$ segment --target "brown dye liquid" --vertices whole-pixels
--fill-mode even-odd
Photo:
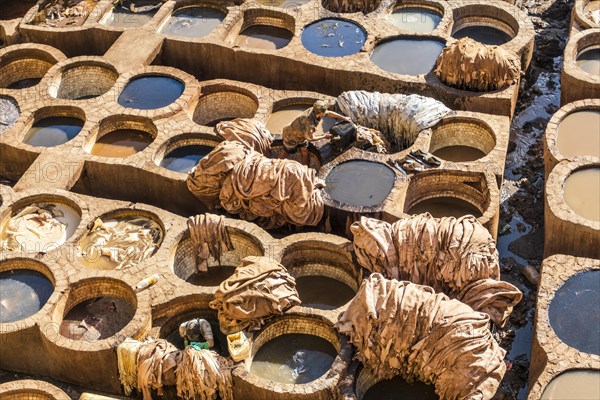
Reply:
[[[288,44],[292,38],[293,34],[286,29],[273,26],[263,25],[253,25],[243,30],[236,39],[235,44],[241,47],[274,50],[282,48]]]
[[[133,306],[125,300],[120,298],[107,296],[108,297],[99,297],[82,302],[77,305],[66,314],[60,326],[60,334],[65,337],[75,340],[100,340],[113,336],[129,323],[135,314],[135,310]],[[87,329],[83,326],[88,325]]]
[[[236,267],[232,266],[215,266],[213,267],[209,267],[207,272],[198,272],[190,276],[186,281],[187,282],[199,286],[218,286],[225,280],[231,276],[235,271]]]
[[[311,0],[257,0],[260,4],[271,7],[277,7],[289,9],[293,9],[301,6],[309,2]]]
[[[336,356],[337,351],[329,341],[317,336],[306,334],[284,334],[269,341],[260,348],[253,359],[250,368],[250,372],[267,380],[281,383],[300,384],[311,382],[319,378],[330,369]]]
[[[583,370],[575,370],[562,373],[551,381],[546,388],[541,396],[541,400],[596,400],[600,399],[600,372],[591,370],[587,371]]]
[[[468,146],[457,145],[455,146],[448,146],[440,148],[433,152],[434,155],[444,160],[456,162],[465,162],[474,161],[483,158],[486,154],[480,150],[476,148]]]
[[[594,221],[600,221],[600,168],[591,168],[582,170],[575,172],[568,177],[565,182],[563,195],[566,203],[576,214],[586,219]]]
[[[299,294],[303,306],[326,310],[332,310],[341,307],[354,297],[355,293],[349,286],[335,279],[322,276],[305,276],[296,278],[296,288]]]
[[[366,391],[365,395],[362,398],[362,400],[439,400],[439,396],[436,395],[434,386],[419,382],[409,383],[397,375],[396,377],[378,382]]]
[[[153,140],[152,136],[145,132],[137,130],[127,130],[123,129],[114,131],[107,134],[98,139],[91,150],[91,154],[104,157],[120,158],[132,155],[146,148]]]
[[[284,127],[289,125],[290,123],[310,106],[305,104],[301,104],[297,105],[292,105],[281,108],[270,115],[266,122],[266,126],[268,130],[272,133],[281,135]]]
[[[594,48],[586,49],[578,55],[576,59],[576,63],[578,67],[587,73],[596,76],[600,76],[600,47],[596,47]]]
[[[564,156],[568,158],[580,156],[591,156],[600,157],[600,111],[577,111],[566,116],[561,122],[558,128],[557,146],[560,153]]]
[[[472,204],[460,199],[452,197],[439,197],[437,198],[431,198],[420,202],[411,207],[407,213],[415,215],[429,212],[432,216],[437,218],[446,217],[455,217],[457,218],[466,215],[472,215],[479,218],[482,214],[480,210]]]

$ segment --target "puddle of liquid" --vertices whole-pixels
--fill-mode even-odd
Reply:
[[[600,47],[596,47],[589,49],[585,50],[576,57],[576,63],[581,69],[589,74],[596,76],[600,76]]]
[[[458,198],[450,197],[438,197],[436,198],[432,198],[419,202],[410,208],[406,213],[414,215],[429,212],[434,218],[449,217],[461,217],[465,215],[472,215],[479,218],[482,214],[480,210],[470,203]]]
[[[384,42],[376,46],[371,56],[371,61],[383,70],[399,74],[410,75],[428,74],[434,66],[439,55],[445,45],[441,42],[433,40],[396,39]]]
[[[397,375],[396,377],[380,381],[367,390],[361,400],[439,400],[439,396],[435,395],[435,389],[433,385],[429,385],[419,381],[413,383],[409,383]]]
[[[284,127],[289,125],[293,120],[304,112],[308,108],[310,108],[310,105],[304,104],[300,104],[296,105],[292,105],[280,108],[272,113],[269,117],[266,122],[266,126],[268,130],[272,133],[281,135]]]
[[[579,170],[571,174],[565,181],[563,194],[566,204],[578,215],[584,218],[594,221],[600,221],[600,168],[587,168],[589,169]]]
[[[107,18],[103,23],[105,25],[114,27],[119,28],[132,28],[139,27],[144,25],[151,20],[157,11],[156,9],[148,12],[136,13],[131,12],[129,9],[122,7],[116,7],[110,14]]]
[[[600,111],[577,111],[566,116],[561,122],[558,128],[557,146],[560,153],[564,156],[568,158],[580,156],[591,156],[600,157]]]
[[[170,18],[161,32],[164,34],[191,37],[204,37],[210,34],[226,17],[226,13],[218,9],[210,7],[187,7],[176,11]]]
[[[479,149],[469,146],[457,145],[453,145],[440,148],[433,152],[434,155],[444,160],[456,162],[468,162],[477,160],[482,158],[486,156],[484,152]]]
[[[135,308],[127,301],[118,297],[106,296],[87,300],[77,305],[66,314],[60,326],[60,334],[63,336],[73,340],[82,340],[91,341],[104,339],[113,336],[129,323],[135,314]]]
[[[77,118],[67,117],[49,117],[41,120],[35,123],[29,130],[25,137],[24,142],[35,147],[52,147],[60,145],[72,140],[81,130],[85,122]]]
[[[250,368],[250,372],[265,379],[276,382],[294,384],[303,384],[316,380],[329,370],[337,354],[336,350],[330,342],[317,336],[305,334],[284,334],[269,341],[260,348],[253,359]]]
[[[6,88],[10,89],[24,89],[32,87],[38,85],[41,80],[41,78],[26,78],[28,79],[23,79],[15,82],[11,84]]]
[[[127,157],[145,149],[153,140],[152,136],[146,132],[137,130],[124,130],[117,130],[104,135],[97,140],[91,150],[91,154],[104,157],[119,158]]]
[[[127,108],[144,109],[156,109],[164,107],[174,102],[180,97],[184,90],[185,85],[179,80],[163,76],[146,76],[134,79],[129,82],[118,98],[118,103],[122,106]]]
[[[325,310],[333,310],[342,306],[354,297],[355,291],[345,284],[335,279],[322,276],[305,276],[296,278],[296,288],[302,302],[302,306],[315,308]]]
[[[264,5],[264,6],[284,8],[290,10],[292,10],[301,6],[308,3],[311,0],[257,0],[258,3]]]
[[[545,389],[540,400],[596,400],[600,399],[600,372],[591,370],[572,370],[561,374],[552,380]]]
[[[19,116],[19,110],[16,103],[10,98],[4,97],[0,97],[0,133],[8,129],[14,125]]]
[[[0,272],[0,323],[7,323],[22,320],[31,316],[37,312],[44,306],[51,295],[54,289],[52,282],[45,276],[37,271],[21,269]]]
[[[395,181],[395,175],[393,170],[385,165],[380,163],[361,160],[353,160],[337,165],[331,170],[326,179],[326,185],[325,190],[332,199],[344,204],[360,206],[375,206],[381,204],[387,197],[393,188]]]
[[[576,274],[567,280],[556,292],[550,303],[548,312],[550,324],[557,336],[566,344],[578,350],[591,354],[600,355],[600,306],[600,269]]]
[[[186,173],[196,166],[200,160],[213,150],[213,147],[200,145],[189,145],[187,146],[183,146],[175,149],[166,154],[160,163],[161,167],[177,172]]]
[[[474,40],[487,45],[501,45],[510,41],[512,37],[500,29],[486,26],[469,26],[460,29],[451,35],[457,39],[468,37]]]
[[[304,47],[309,51],[315,54],[326,57],[337,57],[346,56],[358,53],[365,42],[367,36],[365,30],[357,24],[346,20],[336,19],[325,19],[313,23],[305,27],[301,36],[301,40]]]
[[[198,272],[192,275],[185,281],[198,286],[209,286],[211,287],[218,286],[225,280],[231,276],[235,271],[236,267],[232,266],[215,266],[210,268],[205,272]]]
[[[266,25],[253,25],[243,30],[236,39],[235,44],[241,47],[271,50],[279,49],[284,47],[289,43],[293,36],[293,34],[287,29]]]
[[[60,246],[65,243],[67,239],[71,237],[79,225],[81,218],[79,214],[72,208],[63,204],[43,204],[38,206],[34,205],[20,210],[9,220],[8,226],[4,228],[2,239],[7,241],[7,247],[10,249],[33,253],[44,252],[48,252]],[[43,215],[48,216],[49,220],[45,220]],[[39,212],[43,212],[42,216]]]
[[[413,32],[430,32],[436,29],[441,20],[441,16],[435,11],[419,7],[404,7],[396,10],[388,16],[389,20],[396,26],[402,29]]]

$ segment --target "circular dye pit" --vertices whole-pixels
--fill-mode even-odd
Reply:
[[[146,148],[154,139],[150,134],[144,131],[129,129],[122,129],[107,133],[98,139],[95,143],[90,152],[92,155],[104,157],[121,158],[135,154]]]
[[[351,55],[359,52],[366,40],[367,35],[365,30],[357,24],[350,21],[339,19],[325,19],[313,23],[305,27],[301,36],[301,40],[304,47],[309,51],[315,54],[326,57],[338,57]]]
[[[281,135],[284,127],[288,126],[297,117],[313,105],[309,104],[296,104],[279,108],[270,115],[266,122],[267,129],[273,134]],[[328,117],[323,117],[319,123],[314,134],[317,137],[325,135],[337,121],[336,119]]]
[[[162,228],[157,222],[142,216],[123,216],[104,220],[97,218],[85,237],[80,242],[77,249],[79,261],[88,268],[102,270],[124,269],[133,266],[150,257],[155,253],[162,242],[164,233]]]
[[[160,166],[169,170],[182,173],[187,173],[198,164],[198,162],[214,149],[213,147],[200,145],[190,145],[177,148],[167,153],[161,161]]]
[[[600,47],[593,47],[595,48],[590,48],[583,51],[577,56],[576,61],[577,66],[581,69],[587,73],[595,76],[600,77]]]
[[[126,326],[131,320],[135,313],[135,308],[131,303],[124,299],[118,297],[106,296],[104,297],[98,297],[81,302],[67,312],[62,321],[59,329],[61,335],[73,340],[79,340],[92,341],[105,339],[114,335]]]
[[[267,342],[261,347],[253,358],[250,368],[251,373],[270,381],[291,384],[304,384],[315,380],[322,376],[330,369],[337,354],[335,347],[328,341],[320,337],[307,334],[284,334]]]
[[[430,32],[436,29],[443,17],[437,12],[428,8],[418,7],[403,7],[397,9],[391,14],[388,17],[391,23],[403,30],[414,32],[421,32],[423,33]]]
[[[19,111],[18,107],[16,103],[13,99],[6,97],[0,97],[0,133],[8,129],[14,125],[19,116]]]
[[[77,118],[69,117],[48,117],[34,123],[25,136],[23,142],[35,147],[52,147],[61,145],[73,139],[81,130],[85,122]]]
[[[567,178],[564,185],[563,192],[564,199],[567,205],[578,215],[586,219],[594,221],[600,221],[600,168],[589,168],[576,171]]]
[[[227,266],[224,265],[220,266],[215,266],[208,268],[208,271],[204,272],[196,272],[186,279],[186,282],[199,286],[206,286],[213,287],[218,286],[225,280],[231,276],[235,272],[236,268],[235,266]]]
[[[598,305],[600,301],[600,270],[593,270],[576,274],[567,280],[556,292],[550,303],[548,310],[550,325],[560,340],[569,346],[586,353],[600,355],[600,309]]]
[[[589,156],[600,157],[600,132],[597,127],[600,126],[600,111],[576,111],[566,116],[560,123],[558,128],[557,145],[559,152],[565,157],[570,158],[580,156]]]
[[[315,308],[325,310],[334,310],[344,305],[355,296],[355,291],[345,284],[335,279],[323,276],[304,276],[295,278],[297,291],[302,302],[302,306]]]
[[[32,253],[46,253],[64,244],[75,232],[81,220],[80,214],[74,209],[64,204],[31,204],[16,212],[2,229],[2,235],[0,239],[1,247],[13,251],[20,251]]]
[[[27,78],[15,82],[11,84],[6,88],[11,89],[26,89],[35,86],[40,83],[41,79],[42,78]]]
[[[473,25],[461,28],[452,34],[452,37],[458,39],[468,37],[474,40],[487,45],[501,45],[510,41],[512,37],[502,30],[488,26]]]
[[[385,165],[380,163],[361,160],[352,160],[335,166],[326,177],[326,185],[325,190],[332,199],[343,204],[358,206],[376,206],[381,204],[385,200],[392,190],[395,182],[395,174],[393,170]]]
[[[452,146],[448,146],[437,149],[433,154],[438,157],[442,159],[447,161],[460,162],[465,162],[474,161],[482,158],[486,156],[486,153],[477,148],[461,145],[454,145]]]
[[[102,23],[103,25],[110,26],[117,28],[133,28],[142,26],[149,22],[153,18],[157,11],[157,8],[146,12],[141,12],[135,13],[124,7],[116,7],[107,17]]]
[[[235,44],[241,47],[250,48],[255,48],[269,50],[275,50],[285,47],[291,40],[293,36],[293,33],[286,29],[274,26],[264,25],[253,25],[243,30],[236,39]]]
[[[158,109],[169,105],[176,101],[183,93],[185,86],[182,82],[176,79],[164,76],[143,76],[145,77],[135,78],[129,82],[118,98],[118,103],[122,106],[127,108],[142,109]]]
[[[435,393],[435,389],[433,385],[429,385],[419,381],[412,383],[407,382],[403,378],[396,376],[395,378],[382,380],[376,383],[367,390],[360,400],[439,400],[439,396]]]
[[[44,275],[36,271],[24,269],[17,269],[15,270],[5,271],[0,273],[0,323],[7,323],[25,319],[33,315],[37,312],[44,306],[51,295],[54,289],[52,282]]]
[[[167,22],[162,30],[162,34],[190,37],[204,37],[208,35],[223,21],[226,16],[226,12],[216,8],[208,7],[187,7],[175,11]]]
[[[567,399],[588,400],[595,400],[600,399],[600,371],[588,370],[571,370],[561,374],[552,380],[545,389],[540,400],[563,400]]]
[[[193,121],[202,126],[215,127],[219,122],[232,120],[238,118],[253,118],[257,111],[258,107],[258,102],[252,93],[241,90],[224,90],[207,93],[201,96],[193,114]],[[227,107],[222,106],[227,103]]]
[[[453,217],[458,218],[467,215],[472,215],[476,217],[481,217],[482,213],[476,206],[464,200],[453,197],[434,197],[418,202],[409,209],[406,214],[414,215],[429,212],[434,218],[449,217]]]
[[[600,0],[592,0],[587,3],[587,4],[584,9],[584,15],[589,19],[596,24],[600,24]]]
[[[406,75],[419,75],[429,73],[435,65],[437,59],[445,45],[444,43],[436,40],[416,39],[394,39],[383,42],[376,46],[371,56],[371,61],[380,68],[386,71]]]

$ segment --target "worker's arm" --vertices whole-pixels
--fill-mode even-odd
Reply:
[[[200,331],[202,335],[211,348],[214,347],[214,341],[213,336],[212,329],[209,322],[203,319],[199,319],[199,325]]]
[[[352,120],[348,117],[342,115],[333,111],[326,111],[324,114],[325,117],[329,117],[331,118],[344,120],[348,122],[352,122]]]

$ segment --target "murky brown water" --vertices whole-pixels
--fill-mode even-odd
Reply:
[[[557,147],[560,153],[564,156],[568,158],[580,156],[591,156],[600,157],[600,132],[598,127],[600,127],[600,111],[577,111],[566,116],[561,122],[558,129]]]
[[[288,125],[303,112],[312,106],[312,104],[297,104],[283,107],[272,113],[266,121],[266,127],[271,133],[281,135],[284,127]],[[330,129],[338,120],[328,117],[324,117],[320,122],[315,132],[315,137],[321,136],[327,133]]]
[[[325,190],[332,199],[344,204],[363,206],[375,206],[381,204],[387,197],[393,188],[395,181],[395,174],[393,170],[385,165],[380,163],[361,160],[352,160],[335,166],[326,177],[326,185]]]
[[[567,178],[564,185],[563,193],[566,204],[577,214],[582,217],[594,221],[600,221],[600,168],[589,168],[582,170],[576,171]]]
[[[174,12],[163,28],[162,33],[168,35],[173,35],[191,37],[204,37],[208,35],[222,22],[226,15],[222,10],[210,7],[185,7]]]
[[[456,162],[465,162],[474,161],[479,159],[485,157],[485,153],[478,149],[473,147],[460,145],[456,145],[454,146],[448,146],[440,148],[433,152],[434,155],[444,160]]]
[[[581,69],[589,74],[596,76],[600,76],[600,47],[595,47],[593,48],[587,49],[582,52],[578,55],[576,59],[576,63]]]
[[[455,217],[457,218],[466,215],[473,215],[479,218],[482,214],[478,208],[464,200],[452,197],[439,197],[425,200],[418,203],[411,207],[407,212],[409,214],[414,214],[412,215],[428,212],[434,217],[438,218],[445,217]]]
[[[260,348],[254,357],[250,367],[250,372],[261,377],[275,382],[297,384],[307,383],[319,378],[329,370],[337,354],[336,350],[330,342],[317,336],[305,334],[284,334],[269,341]]]
[[[596,400],[600,399],[600,371],[587,370],[575,370],[563,373],[556,377],[549,383],[541,397],[541,400]]]
[[[376,46],[371,56],[371,61],[380,68],[387,71],[399,74],[414,75],[426,74],[430,72],[434,66],[439,55],[444,47],[444,43],[436,40],[412,39],[394,39],[382,43]]]
[[[111,132],[99,138],[91,149],[91,154],[104,157],[120,158],[132,155],[146,148],[153,140],[152,136],[143,131],[122,129]]]
[[[349,286],[335,279],[322,276],[305,276],[296,278],[296,287],[303,306],[326,310],[332,310],[341,307],[354,297],[355,293]]]
[[[285,47],[289,43],[293,36],[291,32],[286,29],[273,26],[263,25],[253,25],[243,30],[236,39],[235,44],[241,47],[274,50]]]
[[[394,11],[394,12],[387,17],[393,24],[402,29],[413,32],[430,32],[436,29],[441,20],[441,16],[436,12],[427,8],[415,7],[404,7]]]
[[[77,305],[67,313],[62,322],[60,328],[60,334],[73,340],[87,340],[91,341],[104,339],[114,335],[129,323],[135,314],[135,309],[130,303],[123,299],[116,297],[106,296],[87,300]],[[88,330],[83,326],[88,325]]]
[[[400,377],[398,376],[391,379],[383,380],[372,386],[364,395],[361,400],[439,400],[439,396],[435,394],[434,386],[419,382],[409,383]]]
[[[236,267],[232,266],[215,266],[208,268],[208,272],[198,272],[190,276],[186,281],[194,285],[201,286],[218,286],[225,280],[231,276],[235,271]]]
[[[457,39],[468,37],[483,44],[492,45],[501,45],[510,41],[512,37],[503,31],[492,27],[474,25],[476,26],[468,26],[460,29],[451,35]]]
[[[7,323],[22,320],[35,314],[44,306],[54,290],[52,282],[42,274],[33,270],[21,269],[0,272],[0,323]]]

